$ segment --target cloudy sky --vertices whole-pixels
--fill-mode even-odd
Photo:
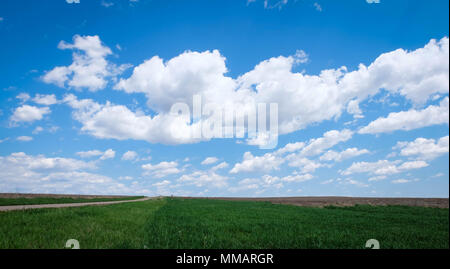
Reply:
[[[44,1],[6,0],[0,2],[0,192],[217,196],[286,196],[317,195],[449,197],[449,1],[293,0],[180,1],[136,0],[62,0]],[[275,148],[266,149],[266,135],[222,138],[198,137],[178,135],[194,132],[212,118],[209,113],[184,121],[170,113],[172,104],[183,102],[193,111],[193,95],[202,97],[203,102],[216,104],[215,109],[230,107],[243,114],[248,100],[266,104],[278,104],[278,139]]]

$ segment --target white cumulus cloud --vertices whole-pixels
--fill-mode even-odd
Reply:
[[[47,107],[39,107],[27,105],[23,105],[21,106],[16,108],[13,114],[10,119],[11,119],[12,123],[27,122],[31,122],[35,121],[40,120],[42,119],[44,115],[48,114],[52,111]]]
[[[82,151],[75,153],[82,158],[88,158],[101,156],[99,158],[99,160],[103,160],[110,159],[115,157],[115,151],[111,149],[109,149],[105,151],[96,150]]]
[[[400,155],[402,156],[415,157],[426,160],[431,160],[436,158],[444,154],[449,153],[449,136],[445,136],[436,141],[435,139],[418,138],[411,142],[398,142],[394,149],[400,149]]]
[[[41,105],[45,105],[47,106],[55,104],[58,102],[55,95],[53,94],[46,95],[36,94],[36,95],[32,100],[36,103]]]
[[[329,161],[334,161],[339,162],[343,160],[351,158],[362,155],[363,154],[368,154],[369,152],[368,150],[364,149],[359,150],[358,148],[349,148],[343,151],[339,152],[338,152],[331,150],[328,151],[320,157],[320,160]]]
[[[68,66],[58,66],[47,72],[42,78],[44,82],[58,85],[60,87],[65,87],[66,83],[69,86],[77,89],[86,88],[92,91],[96,91],[105,88],[108,82],[107,79],[116,76],[124,71],[129,65],[125,65],[117,66],[107,61],[106,56],[113,54],[109,47],[103,45],[99,37],[97,36],[83,36],[75,35],[73,38],[73,45],[62,40],[57,47],[62,50],[68,49],[70,50],[74,50],[72,64]]]
[[[156,178],[161,178],[169,175],[176,174],[180,173],[181,171],[178,167],[178,163],[173,161],[169,162],[164,161],[157,164],[146,164],[142,165],[142,169],[145,171],[143,175],[149,175]]]
[[[279,166],[284,163],[284,159],[277,156],[271,153],[267,153],[262,156],[254,156],[249,152],[245,152],[243,156],[243,161],[240,163],[236,163],[234,167],[230,171],[230,173],[234,174],[242,172],[246,172],[261,171],[268,172],[272,170],[279,170]]]
[[[400,173],[406,171],[426,167],[429,165],[424,161],[410,161],[402,162],[398,160],[396,161],[380,160],[376,162],[355,162],[349,167],[345,170],[340,172],[343,175],[350,175],[356,173],[368,173],[380,176],[386,175],[390,175]],[[377,180],[376,178],[372,180]]]
[[[391,132],[398,130],[402,130],[407,131],[429,126],[449,123],[449,98],[447,97],[441,101],[439,106],[431,105],[422,110],[417,110],[413,109],[406,111],[390,113],[387,117],[378,118],[359,130],[359,134],[373,134]]]
[[[128,151],[123,154],[121,159],[124,160],[135,160],[138,156],[137,152],[133,151]]]
[[[218,161],[218,158],[214,157],[208,157],[200,163],[203,165],[207,165],[215,163]]]
[[[70,158],[54,157],[50,158],[43,155],[28,155],[22,152],[18,152],[5,156],[0,156],[0,189],[4,192],[43,193],[69,193],[90,194],[94,193],[99,194],[129,194],[132,190],[108,177],[87,171],[97,168],[93,162],[86,162]]]
[[[308,125],[338,118],[345,110],[358,118],[364,117],[359,103],[385,89],[389,94],[399,94],[418,106],[437,94],[448,94],[448,37],[438,40],[432,40],[422,48],[411,51],[400,49],[379,55],[369,66],[362,64],[354,71],[349,72],[345,66],[335,69],[323,70],[317,75],[292,72],[294,66],[305,59],[305,54],[299,53],[289,56],[279,56],[262,61],[251,70],[235,79],[227,75],[226,59],[217,50],[200,52],[187,51],[166,61],[157,56],[152,57],[135,67],[130,77],[121,79],[113,88],[129,93],[143,93],[147,98],[147,105],[156,115],[150,116],[138,111],[132,111],[123,105],[101,104],[86,100],[77,100],[73,95],[69,104],[75,109],[74,118],[83,124],[82,130],[100,138],[129,139],[142,140],[154,143],[175,144],[196,143],[210,138],[195,139],[188,135],[200,129],[202,124],[213,118],[205,115],[193,123],[169,115],[170,109],[173,104],[180,102],[188,104],[192,112],[192,95],[201,95],[203,103],[215,103],[217,111],[230,105],[236,112],[236,118],[243,118],[249,111],[248,103],[278,103],[278,129],[280,134],[290,133],[307,127]],[[443,121],[443,116],[427,117],[417,116],[411,124],[403,124],[405,129],[418,128]],[[436,112],[448,111],[448,98],[443,100],[440,107],[432,106],[422,111],[409,111],[413,114],[421,114],[425,111],[427,116]],[[359,133],[380,132],[385,124],[374,123],[361,129]],[[97,39],[99,52],[93,54],[105,56],[104,48]],[[259,145],[262,136],[247,140],[252,144]],[[404,119],[403,115],[397,116],[393,115],[396,119],[393,128]],[[78,46],[76,41],[74,45],[63,43],[62,48]],[[318,146],[310,145],[307,150],[314,154],[313,148]],[[99,76],[104,82],[105,76]],[[88,53],[92,50],[84,48]],[[322,151],[318,147],[315,152]]]

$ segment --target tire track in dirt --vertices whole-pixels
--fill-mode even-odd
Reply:
[[[123,203],[136,202],[145,201],[158,198],[159,197],[146,197],[141,199],[131,200],[114,201],[98,202],[92,202],[76,203],[54,204],[47,204],[25,205],[18,205],[4,206],[0,206],[0,211],[5,211],[26,210],[32,209],[49,208],[62,208],[73,207],[92,206],[96,206],[107,205]]]

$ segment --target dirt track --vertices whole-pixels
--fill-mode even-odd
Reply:
[[[129,197],[131,196],[115,195],[90,195],[68,194],[44,194],[24,193],[0,193],[0,198],[71,198],[76,199],[81,198],[86,199],[105,198],[109,199],[118,198],[124,198]]]
[[[224,198],[219,197],[209,198],[203,197],[200,199],[214,199],[234,201],[264,201],[271,202],[275,204],[287,204],[301,206],[321,207],[330,205],[339,206],[350,206],[358,204],[379,205],[394,205],[417,206],[428,207],[449,208],[449,198],[374,198],[352,197],[333,197],[280,197],[258,198]],[[196,197],[181,197],[187,199],[191,199]]]
[[[4,211],[25,210],[31,209],[48,208],[55,208],[76,207],[100,205],[107,205],[132,202],[145,201],[153,198],[149,197],[145,197],[147,198],[143,198],[134,200],[108,201],[109,202],[96,202],[76,203],[54,204],[47,204],[25,205],[20,205],[4,206],[0,206],[0,211]]]

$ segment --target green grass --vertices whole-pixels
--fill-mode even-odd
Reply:
[[[59,198],[47,197],[25,198],[0,198],[0,206],[19,205],[24,205],[45,204],[54,204],[73,203],[96,202],[112,201],[133,200],[143,198],[143,196],[133,196],[131,197],[109,198]]]
[[[133,202],[113,205],[47,209],[38,209],[19,211],[0,212],[0,248],[64,248],[67,239],[77,239],[80,243],[80,248],[144,248],[146,232],[144,228],[152,215],[166,203],[163,199],[141,202]]]
[[[364,248],[366,240],[374,238],[379,241],[382,248],[449,248],[449,209],[396,206],[364,206],[313,208],[279,205],[263,202],[248,202],[190,199],[167,199],[94,207],[47,209],[7,212],[0,212],[0,248],[62,248],[67,240],[73,238],[79,240],[81,248],[150,248],[239,248]]]

